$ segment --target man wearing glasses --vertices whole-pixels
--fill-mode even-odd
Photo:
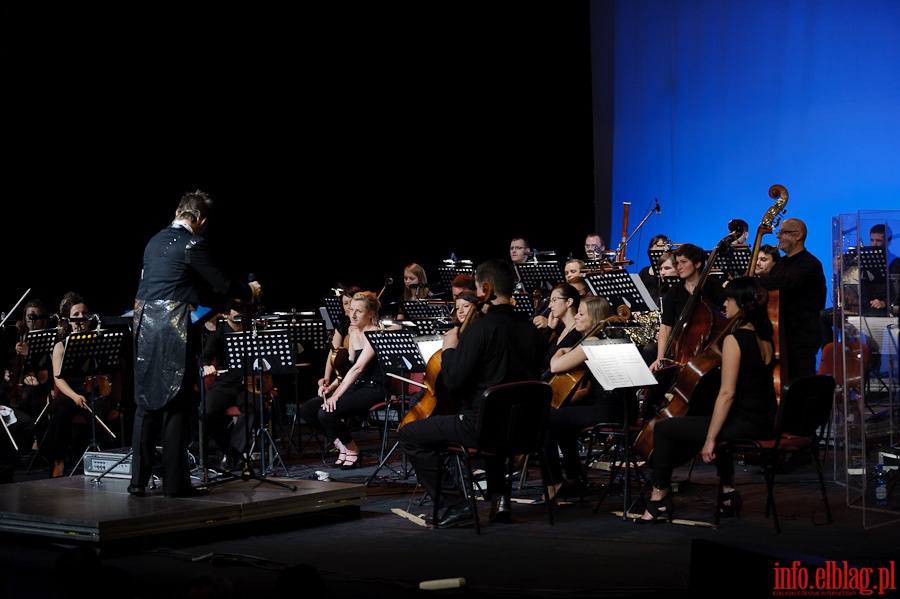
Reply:
[[[806,249],[807,227],[802,220],[790,218],[784,220],[776,234],[779,249],[785,254],[771,269],[769,276],[760,278],[759,283],[766,289],[777,289],[780,293],[780,307],[779,314],[780,328],[786,337],[787,349],[786,355],[787,377],[783,364],[781,377],[784,382],[802,376],[816,374],[816,357],[821,345],[821,334],[819,328],[819,314],[824,309],[827,291],[822,263]]]

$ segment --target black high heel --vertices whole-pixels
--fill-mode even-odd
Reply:
[[[361,461],[359,452],[355,453],[347,452],[346,458],[340,466],[340,470],[350,470],[355,469],[359,467]],[[352,461],[350,461],[349,458],[356,458]]]
[[[742,506],[742,499],[738,491],[736,489],[722,494],[722,503],[720,511],[720,515],[723,517],[738,517]]]
[[[664,523],[671,522],[674,517],[675,504],[671,494],[668,494],[660,500],[650,500],[647,505],[646,510],[653,517],[650,519],[645,519],[641,517],[634,519],[634,524],[645,524]]]

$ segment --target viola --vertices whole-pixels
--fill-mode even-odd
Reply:
[[[444,415],[453,414],[459,411],[459,405],[453,398],[440,376],[442,361],[442,349],[438,349],[429,359],[427,364],[424,382],[425,388],[424,394],[417,404],[411,407],[399,425],[398,430],[410,422],[427,418],[433,414]],[[491,284],[486,282],[483,286],[483,295],[470,309],[460,326],[459,334],[462,335],[465,329],[475,317],[475,313],[480,313],[484,305],[493,298],[493,290]]]

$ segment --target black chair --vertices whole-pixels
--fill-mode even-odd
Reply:
[[[507,462],[506,493],[511,494],[515,457],[538,453],[544,489],[550,485],[550,478],[543,446],[543,439],[550,413],[552,390],[549,383],[536,380],[505,383],[488,388],[484,393],[476,423],[477,446],[467,447],[461,444],[450,444],[444,449],[438,474],[438,487],[434,504],[434,519],[437,523],[440,506],[440,482],[443,478],[445,465],[451,458],[456,460],[464,492],[471,505],[472,512],[477,515],[476,495],[473,484],[475,480],[471,461],[491,457],[505,457]],[[553,524],[552,502],[546,502],[549,524]],[[480,526],[476,515],[475,522],[476,533],[480,535]]]
[[[776,416],[774,434],[771,439],[734,439],[718,444],[716,451],[731,455],[740,454],[758,456],[767,491],[766,518],[771,514],[777,532],[781,532],[774,499],[775,476],[787,455],[807,451],[816,469],[826,516],[829,523],[833,521],[829,505],[823,472],[819,454],[820,443],[830,424],[836,381],[831,375],[816,374],[797,378],[790,381],[784,387]],[[716,507],[715,524],[718,526],[723,505],[724,478],[720,477]]]

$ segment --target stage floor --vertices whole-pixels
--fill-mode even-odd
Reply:
[[[144,497],[130,496],[127,491],[129,480],[106,477],[95,483],[97,476],[76,475],[27,481],[0,486],[0,531],[90,544],[129,540],[155,535],[207,529],[362,505],[366,499],[366,485],[354,483],[271,477],[266,479],[234,480],[212,485],[209,495],[193,498],[165,499],[161,487],[149,490]]]

